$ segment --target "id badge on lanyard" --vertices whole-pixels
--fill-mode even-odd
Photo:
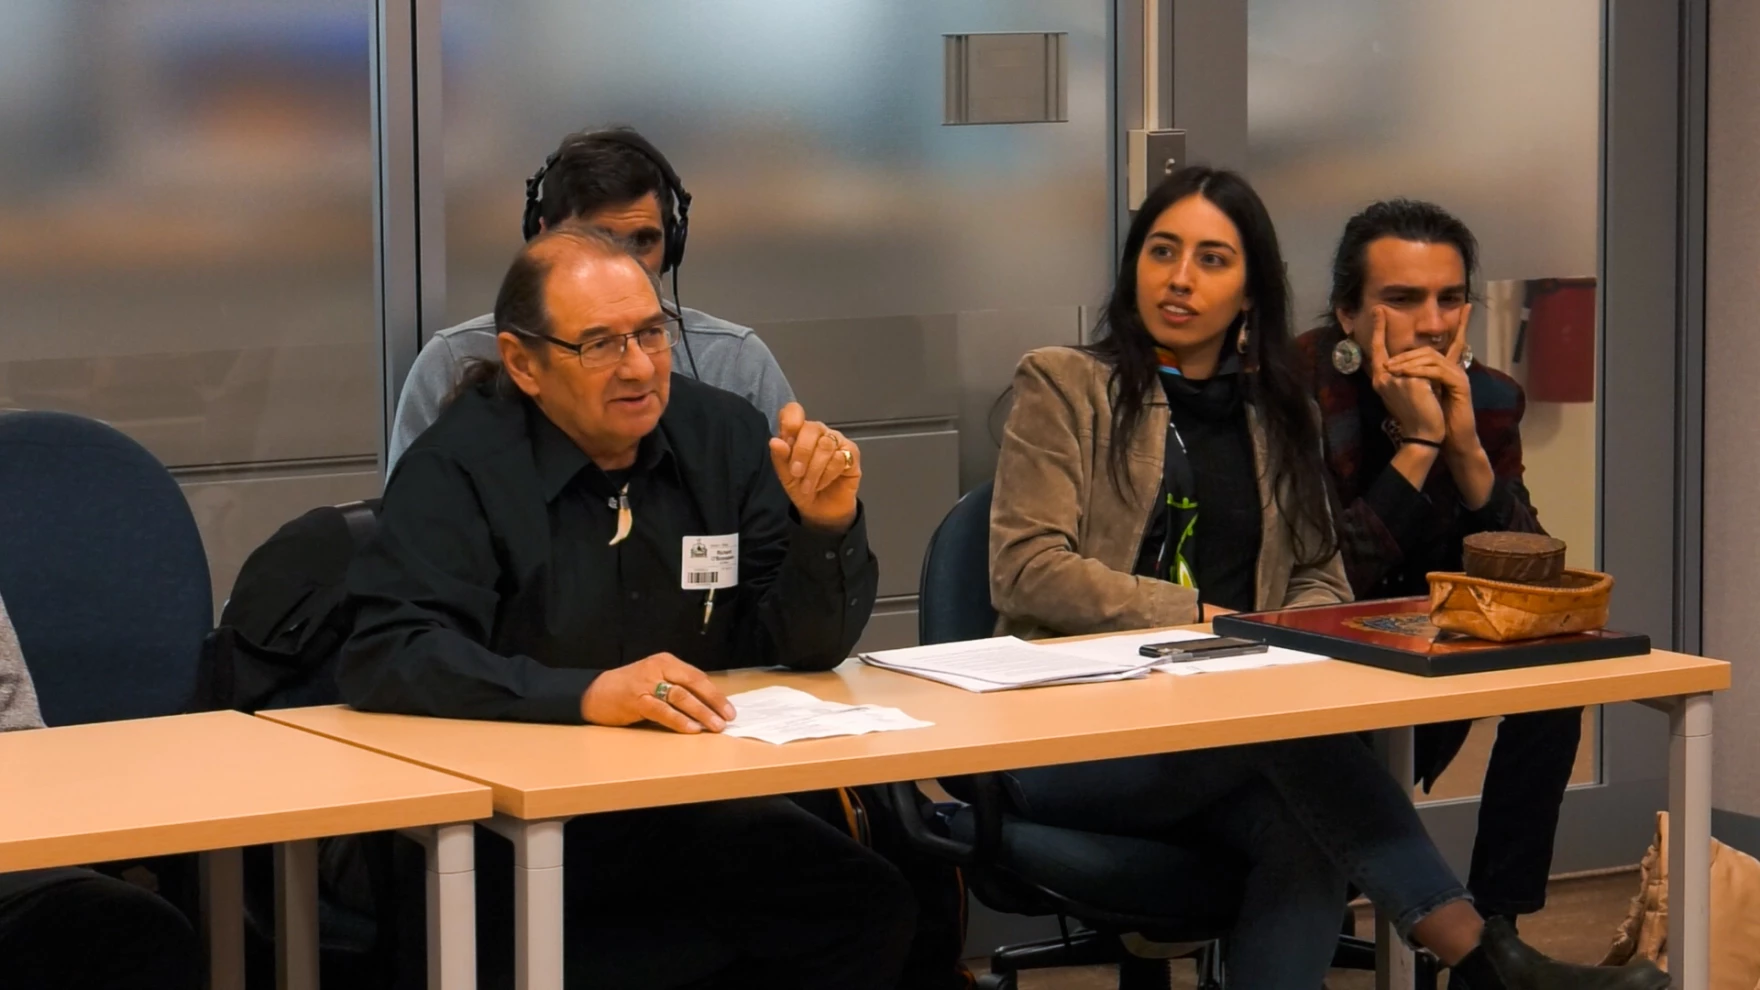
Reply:
[[[739,582],[739,532],[716,536],[687,536],[682,539],[680,574],[682,591],[705,590],[701,632],[707,632],[713,612],[715,596],[717,589],[735,587]]]
[[[1198,590],[1195,572],[1196,545],[1195,534],[1198,518],[1195,476],[1183,438],[1174,424],[1170,421],[1166,445],[1163,490],[1163,511],[1167,514],[1163,543],[1157,557],[1157,576],[1176,584]]]

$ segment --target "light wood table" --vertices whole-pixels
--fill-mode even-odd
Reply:
[[[491,794],[484,786],[232,711],[13,732],[0,736],[0,873],[201,851],[214,990],[243,988],[243,846],[276,844],[278,983],[285,989],[317,986],[317,838],[373,831],[413,830],[429,849],[430,963],[449,989],[475,986],[473,821],[492,814]]]
[[[1730,685],[1727,663],[1658,651],[1646,656],[1430,680],[1336,661],[1252,671],[977,694],[851,662],[821,675],[740,670],[714,676],[728,694],[774,684],[791,685],[828,700],[896,706],[934,727],[775,746],[751,740],[627,729],[441,720],[366,713],[332,707],[265,712],[263,717],[482,782],[493,789],[497,814],[491,826],[514,841],[516,861],[516,984],[524,990],[561,988],[563,824],[572,815],[631,809],[1371,730],[1395,730],[1396,769],[1410,779],[1410,725],[1632,700],[1651,700],[1670,712],[1673,735],[1671,862],[1686,864],[1674,877],[1671,962],[1680,986],[1705,987],[1709,815],[1710,693]],[[1410,957],[1395,950],[1383,966],[1384,981],[1410,984]]]

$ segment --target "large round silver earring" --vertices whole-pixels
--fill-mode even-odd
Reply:
[[[1335,345],[1331,358],[1333,366],[1341,374],[1348,375],[1356,373],[1362,366],[1363,352],[1359,345],[1347,336]]]
[[[1460,359],[1461,366],[1463,370],[1467,370],[1471,368],[1475,361],[1475,356],[1469,344],[1462,348],[1463,350]]]

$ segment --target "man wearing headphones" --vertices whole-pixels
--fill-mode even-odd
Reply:
[[[570,133],[528,182],[522,232],[526,240],[575,218],[626,242],[645,267],[656,275],[672,272],[674,304],[677,300],[677,274],[686,246],[691,198],[664,156],[632,128]],[[752,330],[682,306],[681,359],[673,365],[679,372],[745,398],[767,417],[774,434],[781,408],[795,397],[769,349]],[[400,394],[389,445],[387,473],[412,442],[436,420],[470,361],[499,361],[493,317],[487,314],[436,333],[420,351]]]

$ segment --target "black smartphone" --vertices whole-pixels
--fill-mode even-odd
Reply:
[[[1158,660],[1178,662],[1263,653],[1269,649],[1266,644],[1243,638],[1213,636],[1204,638],[1145,645],[1139,648],[1140,655]]]

